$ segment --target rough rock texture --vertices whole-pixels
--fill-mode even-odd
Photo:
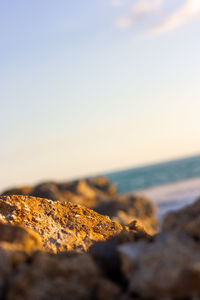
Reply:
[[[156,207],[147,197],[137,194],[132,195],[117,196],[107,201],[103,201],[94,209],[99,213],[104,215],[108,215],[112,220],[120,223],[121,224],[126,225],[133,221],[133,220],[137,220],[141,221],[146,231],[150,234],[154,234],[157,230],[157,226],[158,224],[156,216]]]
[[[199,232],[200,226],[200,202],[199,200],[192,204],[176,212],[170,213],[166,216],[163,225],[163,230],[150,242],[145,241],[136,243],[129,243],[119,246],[118,249],[121,259],[121,268],[122,272],[126,277],[128,281],[128,289],[130,295],[137,295],[143,299],[200,299],[200,236]]]
[[[0,299],[17,300],[27,299],[34,300],[44,300],[53,299],[57,300],[71,299],[75,300],[88,299],[105,300],[103,299],[118,300],[130,300],[125,290],[126,285],[124,276],[120,273],[120,264],[119,257],[117,257],[117,265],[115,266],[115,256],[117,253],[117,246],[129,242],[151,239],[142,226],[136,220],[124,227],[117,223],[113,222],[107,217],[101,215],[89,209],[76,204],[50,200],[28,196],[0,196],[0,263],[1,267],[0,272]],[[82,250],[89,250],[88,253],[76,253]],[[117,272],[113,277],[111,273],[116,270]],[[48,253],[51,252],[57,252],[67,250],[61,253]],[[100,255],[102,244],[104,251]],[[105,263],[105,268],[101,265]],[[96,248],[92,247],[96,244]]]
[[[112,220],[118,222],[123,225],[126,225],[136,219],[142,222],[149,234],[154,234],[157,230],[156,207],[148,198],[138,194],[121,196],[116,194],[116,187],[105,177],[98,177],[96,178],[91,178],[83,180],[78,180],[70,182],[50,182],[42,183],[32,187],[15,188],[4,192],[3,195],[26,195],[43,198],[50,199],[54,201],[67,202],[73,202],[93,209],[99,213],[104,215],[108,215]]]
[[[196,202],[181,209],[177,211],[168,213],[164,219],[162,226],[162,230],[164,231],[168,230],[173,231],[183,231],[187,233],[191,236],[199,240],[200,240],[200,200],[199,198]]]
[[[48,251],[58,252],[66,250],[70,251],[75,250],[79,251],[86,250],[96,241],[103,241],[121,232],[122,228],[120,224],[113,222],[107,217],[101,215],[91,210],[72,203],[66,203],[39,198],[26,196],[0,196],[0,218],[2,222],[13,224],[19,224],[27,228],[33,229],[35,231],[40,235],[42,240],[44,249]]]

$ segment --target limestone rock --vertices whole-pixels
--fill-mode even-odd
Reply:
[[[67,202],[71,202],[85,206],[93,209],[99,213],[104,215],[108,215],[112,220],[118,222],[123,225],[126,225],[136,219],[142,222],[149,234],[154,234],[157,230],[157,222],[155,205],[147,198],[141,195],[136,194],[134,195],[127,195],[121,196],[116,194],[116,187],[105,177],[95,177],[97,178],[92,178],[77,180],[69,182],[45,182],[32,187],[27,187],[17,188],[5,191],[2,195],[8,195],[19,194],[50,199],[54,201]]]
[[[26,228],[29,228],[37,232],[41,237],[44,249],[48,251],[58,252],[66,250],[70,251],[74,250],[78,251],[87,250],[95,241],[103,241],[121,232],[122,228],[120,224],[113,222],[107,217],[101,215],[87,208],[72,203],[68,203],[27,196],[0,196],[0,217],[3,223],[18,224]]]

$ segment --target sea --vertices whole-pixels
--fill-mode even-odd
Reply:
[[[156,204],[158,208],[157,212],[158,218],[162,219],[167,212],[179,209],[193,202],[200,197],[200,155],[196,156],[186,158],[169,161],[140,167],[127,169],[116,172],[105,174],[117,187],[118,193],[122,194],[131,193],[137,193],[142,194],[148,197]]]

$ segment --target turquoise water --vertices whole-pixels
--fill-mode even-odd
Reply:
[[[119,193],[125,193],[137,191],[171,183],[182,181],[198,177],[200,177],[200,155],[198,156],[192,157],[151,165],[146,166],[137,168],[128,169],[112,173],[106,174],[110,180],[116,184]]]

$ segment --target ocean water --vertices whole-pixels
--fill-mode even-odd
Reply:
[[[141,193],[152,199],[152,201],[156,203],[158,207],[158,216],[161,217],[170,210],[176,210],[192,202],[200,196],[200,156],[191,157],[162,163],[135,168],[107,174],[109,179],[116,184],[118,192],[122,194],[129,193]]]

